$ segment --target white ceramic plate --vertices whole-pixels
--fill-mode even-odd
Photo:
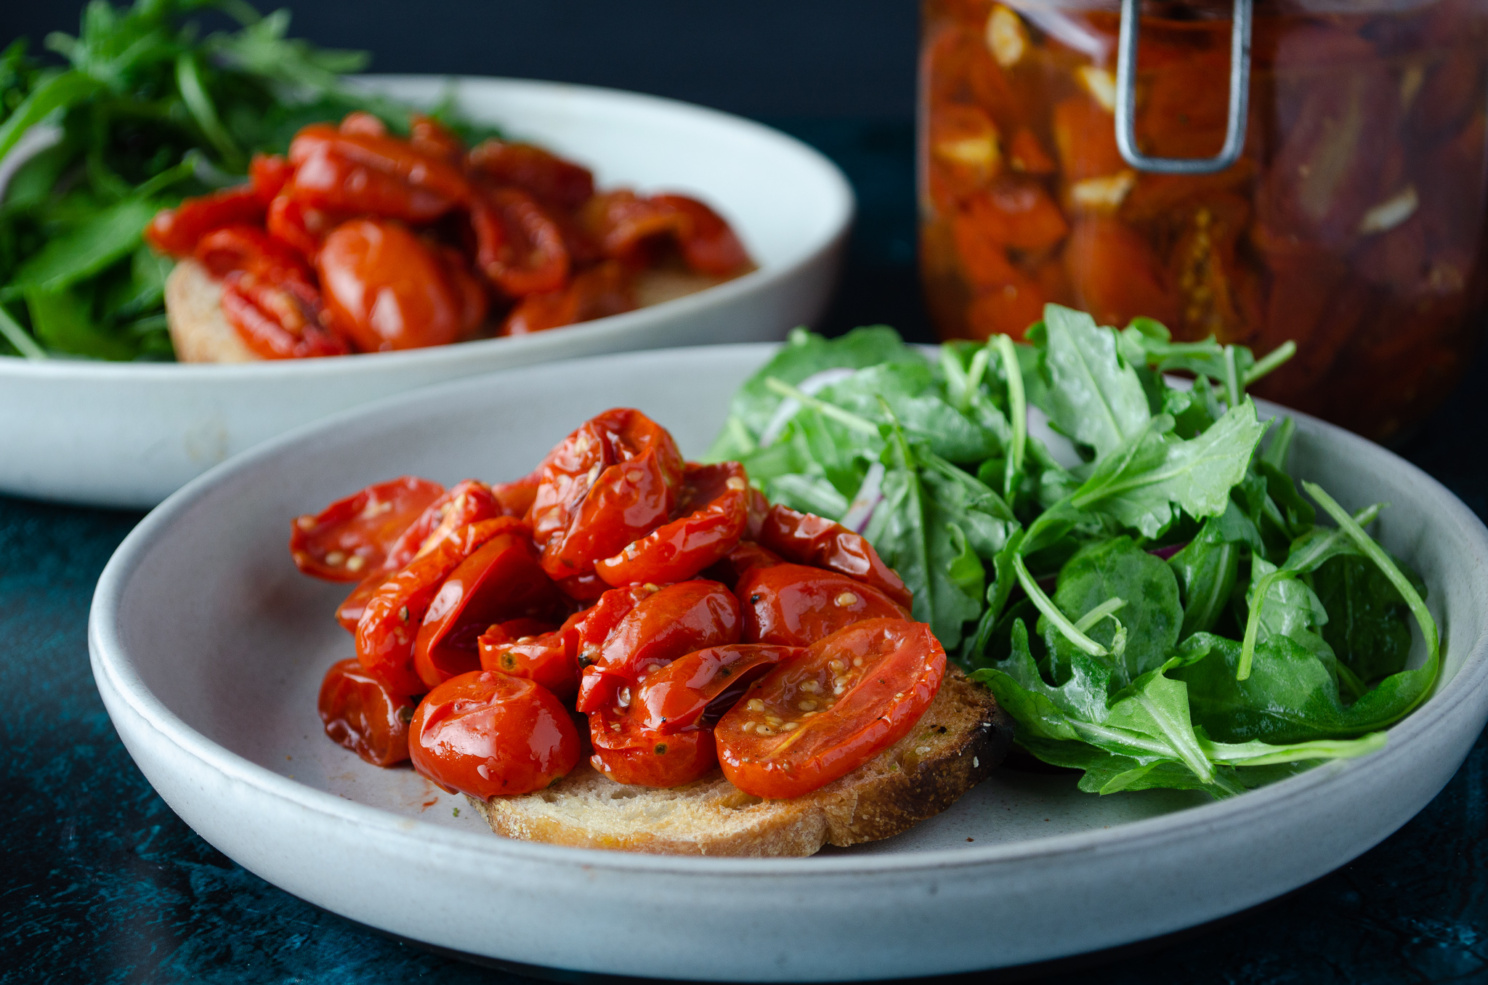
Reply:
[[[585,418],[614,405],[636,405],[673,430],[686,453],[698,454],[721,424],[729,394],[772,350],[756,345],[640,353],[485,376],[400,397],[261,448],[196,481],[146,518],[121,546],[100,581],[91,613],[90,644],[97,683],[122,739],[152,784],[189,824],[226,854],[286,890],[353,919],[441,947],[525,963],[625,975],[746,980],[822,980],[935,974],[1050,959],[1162,934],[1243,909],[1315,879],[1381,841],[1432,799],[1458,767],[1488,716],[1488,530],[1433,479],[1383,449],[1324,423],[1300,418],[1294,462],[1351,508],[1382,499],[1393,504],[1381,522],[1383,541],[1421,571],[1446,640],[1443,680],[1434,697],[1390,732],[1387,748],[1367,758],[1335,763],[1221,803],[1193,793],[1147,792],[1101,798],[1079,793],[1067,778],[1002,771],[944,814],[891,841],[797,860],[669,858],[526,844],[492,836],[460,798],[444,795],[408,770],[378,770],[322,737],[315,709],[318,682],[329,663],[352,654],[351,640],[330,617],[345,588],[302,578],[286,556],[289,519],[375,481],[410,471],[448,482],[472,475],[498,480],[525,474],[547,449]]]
[[[594,168],[598,186],[683,191],[707,201],[730,220],[760,269],[705,292],[648,308],[541,334],[408,352],[246,365],[111,364],[78,360],[36,362],[0,356],[0,421],[7,422],[0,448],[0,492],[102,505],[151,506],[212,465],[267,438],[379,397],[447,379],[576,356],[669,346],[781,339],[792,326],[815,323],[829,299],[855,203],[849,184],[832,162],[789,136],[737,117],[669,100],[597,88],[540,82],[479,78],[389,77],[371,80],[375,86],[412,103],[431,104],[450,88],[469,117],[497,124],[515,138],[532,140]]]

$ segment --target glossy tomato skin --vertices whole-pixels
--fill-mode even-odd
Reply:
[[[402,567],[417,557],[427,553],[458,531],[470,524],[506,515],[491,489],[479,480],[468,479],[460,482],[431,502],[388,550],[386,566],[392,571]]]
[[[444,579],[467,557],[488,541],[500,535],[525,531],[523,522],[510,518],[497,518],[468,525],[385,580],[366,602],[355,633],[357,657],[364,669],[386,681],[396,689],[411,694],[421,693],[425,688],[413,665],[413,651],[418,632],[431,603]]]
[[[528,793],[546,788],[576,767],[581,753],[578,733],[562,702],[535,682],[510,675],[474,670],[443,682],[421,701],[410,725],[409,748],[414,767],[423,775],[446,790],[481,798]]]
[[[329,505],[318,514],[300,516],[293,521],[290,542],[290,553],[299,570],[314,577],[335,581],[352,581],[366,578],[385,564],[389,551],[401,536],[444,491],[442,485],[412,476],[372,485]]]
[[[453,280],[442,255],[397,221],[382,219],[354,219],[338,226],[326,237],[315,260],[327,311],[335,325],[363,351],[392,351],[453,343],[467,336],[476,326],[467,324],[468,302]]]
[[[664,734],[668,734],[702,725],[709,728],[726,711],[749,684],[778,664],[789,661],[804,652],[803,648],[758,644],[736,644],[703,649],[686,654],[650,674],[634,693],[633,712],[642,727]]]
[[[315,358],[348,354],[353,350],[341,332],[325,325],[325,312],[320,291],[306,279],[296,276],[286,276],[284,269],[254,267],[232,271],[224,278],[220,305],[224,316],[246,346],[265,359]]]
[[[226,189],[186,201],[178,207],[159,211],[144,230],[144,238],[154,249],[178,258],[190,256],[202,238],[214,230],[229,226],[258,224],[263,222],[268,202],[253,185],[249,184]]]
[[[780,556],[750,540],[743,540],[704,573],[704,577],[719,581],[736,589],[741,579],[754,568],[771,566],[786,563]]]
[[[589,170],[533,145],[489,139],[471,149],[467,162],[476,179],[497,186],[514,186],[530,194],[543,203],[569,211],[578,208],[594,194],[594,179]]]
[[[651,198],[655,204],[677,217],[676,236],[679,249],[686,264],[699,273],[715,276],[729,276],[746,270],[750,263],[748,254],[732,228],[706,204],[687,196],[662,193]]]
[[[420,223],[431,222],[472,198],[470,185],[460,170],[438,156],[421,152],[407,142],[388,135],[369,132],[346,132],[325,124],[313,124],[300,130],[290,145],[288,157],[295,173],[283,192],[313,207],[353,215],[367,215]]]
[[[384,682],[366,672],[355,659],[347,659],[334,664],[323,679],[318,702],[319,712],[327,735],[335,742],[357,753],[364,760],[376,766],[390,766],[409,759],[408,730],[415,708],[415,701],[390,689]]]
[[[577,633],[574,629],[582,614],[573,614],[559,629],[533,633],[523,632],[512,622],[491,626],[477,641],[480,665],[483,670],[502,672],[533,680],[566,701],[575,695],[578,687],[579,673],[576,650]]]
[[[726,778],[745,793],[772,799],[796,797],[816,789],[851,772],[909,733],[933,700],[945,673],[946,654],[926,625],[898,619],[876,619],[853,624],[812,644],[805,652],[756,681],[718,723],[716,731],[719,758]]]
[[[620,585],[650,582],[660,584],[689,580],[730,553],[739,543],[748,523],[748,478],[743,466],[734,461],[711,465],[687,464],[676,511],[683,516],[659,527],[625,547],[620,553],[595,563],[595,572],[609,584]]]
[[[428,607],[414,643],[414,668],[421,681],[431,689],[450,677],[480,668],[477,638],[494,623],[518,619],[549,620],[564,610],[563,598],[541,569],[526,526],[495,535],[470,554],[444,578]]]
[[[723,585],[701,579],[667,586],[637,602],[606,636],[596,660],[583,668],[577,707],[587,713],[617,703],[622,707],[629,706],[634,687],[658,668],[694,650],[739,642],[741,623],[739,602]]]
[[[645,728],[633,714],[605,708],[589,716],[591,742],[594,750],[591,761],[594,768],[619,783],[661,788],[678,786],[700,778],[710,772],[718,763],[716,744],[711,730],[698,728],[666,734]]]
[[[881,558],[865,538],[841,525],[821,517],[796,511],[777,503],[766,513],[757,538],[758,542],[789,561],[829,569],[854,578],[875,588],[905,608],[912,606],[912,595],[898,576]]]
[[[592,574],[595,562],[611,556],[670,519],[680,488],[684,469],[681,454],[669,433],[639,411],[618,407],[597,416],[572,433],[549,454],[538,470],[539,480],[530,515],[535,540],[543,549],[543,567],[555,581]]]
[[[852,623],[873,618],[908,618],[909,612],[876,588],[839,573],[803,565],[783,564],[753,567],[737,582],[736,591],[743,608],[743,638],[746,642],[805,647]]]
[[[571,273],[571,259],[560,224],[536,198],[515,187],[478,189],[469,215],[476,238],[476,266],[488,281],[508,297],[516,298],[561,289]]]

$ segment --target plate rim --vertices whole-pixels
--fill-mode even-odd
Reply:
[[[1291,801],[1316,795],[1319,787],[1354,782],[1359,772],[1410,754],[1419,737],[1438,720],[1465,714],[1464,704],[1488,690],[1488,626],[1466,646],[1462,665],[1450,681],[1437,683],[1425,702],[1389,730],[1385,748],[1357,759],[1325,763],[1290,778],[1233,797],[1115,826],[1003,843],[872,855],[818,855],[807,858],[734,858],[661,855],[542,844],[438,826],[412,816],[352,801],[270,771],[191,728],[151,692],[133,669],[116,618],[128,580],[178,514],[287,447],[360,418],[405,413],[410,406],[457,401],[460,389],[489,390],[492,378],[510,372],[561,373],[580,363],[604,361],[608,370],[623,370],[623,362],[667,356],[714,359],[765,354],[778,343],[744,343],[718,346],[672,348],[584,358],[465,377],[382,399],[297,428],[215,467],[171,495],[129,533],[107,563],[93,596],[88,621],[90,660],[100,687],[107,683],[130,708],[176,748],[232,781],[244,783],[279,801],[395,837],[410,835],[422,842],[499,859],[505,857],[566,869],[571,867],[668,876],[761,875],[869,876],[999,866],[1096,851],[1132,851],[1219,828],[1241,827]],[[1470,544],[1465,550],[1488,568],[1488,528],[1456,495],[1424,471],[1381,446],[1312,416],[1258,400],[1263,412],[1284,412],[1334,440],[1379,454],[1419,482],[1435,502],[1432,522],[1455,525]]]

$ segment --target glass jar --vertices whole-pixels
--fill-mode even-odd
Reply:
[[[923,0],[919,155],[922,276],[932,317],[944,338],[1020,335],[1050,300],[1089,311],[1102,323],[1121,326],[1140,314],[1160,319],[1180,339],[1246,344],[1261,356],[1291,338],[1299,347],[1294,360],[1256,388],[1259,394],[1382,440],[1421,420],[1457,381],[1481,334],[1488,166],[1488,0],[1254,0],[1248,94],[1238,161],[1208,174],[1154,173],[1127,162],[1137,154],[1189,160],[1216,155],[1225,143],[1231,72],[1232,1],[1142,2],[1134,79],[1134,144],[1124,157],[1117,140],[1119,4],[1111,0]]]

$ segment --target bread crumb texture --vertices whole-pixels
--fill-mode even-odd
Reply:
[[[737,789],[719,773],[679,788],[657,789],[618,784],[585,765],[542,792],[514,797],[471,800],[497,835],[562,845],[655,853],[754,857],[811,855],[827,844],[843,847],[890,837],[942,811],[989,774],[1002,759],[1012,740],[1012,722],[986,689],[969,681],[958,669],[950,668],[937,697],[909,735],[857,770],[809,794],[789,800],[761,800]]]

